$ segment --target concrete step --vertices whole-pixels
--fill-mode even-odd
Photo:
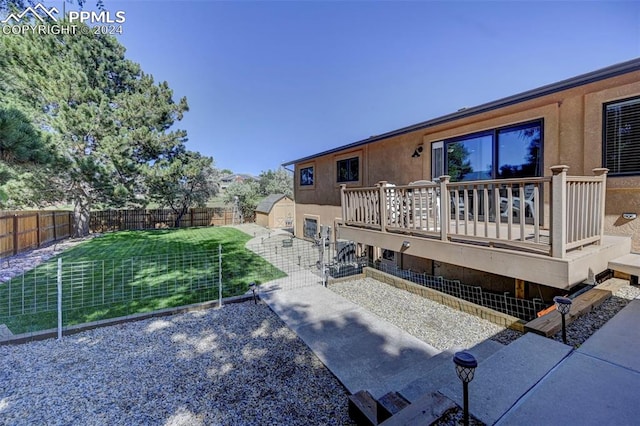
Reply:
[[[469,410],[472,415],[486,424],[493,424],[550,371],[572,352],[574,348],[530,332],[523,336],[494,354],[479,365],[475,372],[475,377],[469,385]],[[457,378],[439,391],[462,407],[463,403],[462,383]]]
[[[399,393],[410,402],[415,402],[425,395],[436,391],[451,382],[458,382],[458,380],[453,362],[453,356],[458,350],[452,349],[440,353],[431,358],[420,372],[420,376],[404,387],[400,388]],[[491,340],[486,340],[467,350],[474,355],[480,364],[506,346]]]

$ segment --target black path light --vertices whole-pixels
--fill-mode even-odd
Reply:
[[[562,320],[562,333],[563,343],[567,345],[566,332],[566,321],[565,317],[570,311],[572,303],[572,300],[566,297],[557,296],[552,299],[556,305],[557,311],[561,314]]]
[[[462,351],[454,354],[453,362],[454,362],[457,374],[459,378],[463,383],[463,399],[464,421],[464,425],[469,425],[468,392],[468,383],[472,381],[474,377],[475,370],[478,364],[474,356],[470,352]]]

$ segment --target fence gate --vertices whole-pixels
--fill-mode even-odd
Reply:
[[[324,285],[327,279],[357,274],[362,272],[362,266],[366,266],[366,260],[356,257],[356,244],[348,241],[331,242],[326,238],[319,238],[315,241],[311,241],[293,238],[289,234],[281,233],[270,233],[250,241],[247,247],[284,272],[287,276],[270,283],[268,288],[279,289],[288,289],[299,288],[316,285]]]

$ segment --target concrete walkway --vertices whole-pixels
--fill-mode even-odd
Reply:
[[[640,387],[640,300],[634,300],[576,350],[553,340],[529,333],[504,348],[495,342],[487,341],[470,350],[478,359],[479,364],[474,381],[470,383],[470,412],[486,424],[509,425],[598,425],[607,424],[626,425],[639,424],[640,406],[637,393]],[[288,283],[297,281],[289,278],[260,286],[260,296],[283,321],[305,342],[351,393],[367,389],[376,399],[391,391],[397,391],[414,404],[414,415],[406,408],[384,424],[401,425],[415,424],[415,410],[425,412],[428,407],[417,407],[422,395],[436,392],[462,405],[461,385],[454,372],[451,363],[452,352],[441,352],[320,285],[311,285],[300,288]],[[310,277],[300,276],[299,280],[310,282]],[[312,274],[303,270],[296,274]]]
[[[595,425],[611,424],[620,425],[637,425],[640,421],[640,405],[637,400],[640,386],[640,299],[632,301],[621,311],[588,339],[581,347],[574,351],[519,400],[499,421],[499,425],[539,424],[552,425],[564,425],[568,424]]]
[[[313,351],[351,393],[367,389],[376,399],[391,391],[396,391],[411,384],[426,371],[429,359],[440,352],[436,349],[321,285],[321,280],[311,272],[302,268],[285,278],[260,285],[259,290],[260,297]],[[242,225],[237,228],[255,237],[247,243],[247,248],[255,247],[266,233],[266,229],[253,225]],[[300,287],[299,283],[313,283]]]

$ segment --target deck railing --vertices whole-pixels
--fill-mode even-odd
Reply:
[[[600,241],[603,235],[606,182],[607,169],[594,169],[594,176],[567,176],[568,166],[553,166],[551,175],[546,177],[458,182],[449,182],[449,176],[442,176],[438,182],[420,181],[406,185],[396,186],[383,181],[371,188],[341,188],[342,212],[344,225],[374,229],[384,232],[405,233],[449,241],[472,242],[532,251],[562,258],[567,251]]]

